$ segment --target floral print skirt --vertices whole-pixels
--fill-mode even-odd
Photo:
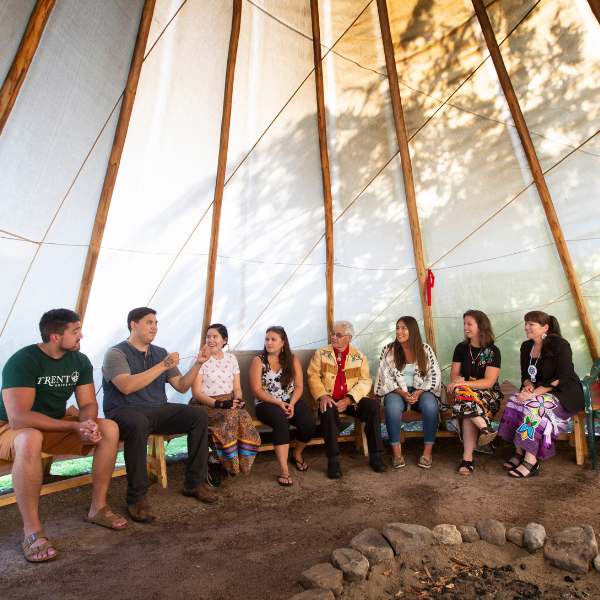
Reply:
[[[555,442],[564,431],[569,421],[576,413],[568,413],[553,394],[545,394],[537,396],[523,403],[517,402],[518,393],[515,393],[507,402],[503,417],[500,424],[498,435],[504,439],[533,454],[542,461],[556,455]]]
[[[480,416],[484,418],[488,427],[494,416],[500,408],[503,395],[498,387],[480,390],[473,389],[465,384],[454,389],[454,404],[452,414],[452,421],[459,420],[463,418],[472,418]]]
[[[214,451],[222,464],[230,474],[235,474],[241,472],[245,474],[249,473],[261,442],[260,436],[253,424],[250,414],[244,409],[221,409],[203,405],[193,399],[188,402],[200,407],[207,411],[209,418],[209,423],[212,433]],[[214,396],[214,400],[228,400],[233,398],[232,394]]]

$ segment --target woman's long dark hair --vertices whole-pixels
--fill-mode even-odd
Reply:
[[[478,310],[468,310],[463,315],[463,320],[468,316],[472,317],[476,321],[480,335],[480,342],[481,348],[485,349],[490,347],[494,344],[495,338],[490,320],[489,319],[486,314]],[[471,343],[470,339],[466,337],[462,343],[468,345]]]
[[[548,325],[549,327],[545,340],[543,338],[540,355],[544,358],[549,357],[553,355],[552,351],[549,345],[550,339],[558,337],[562,337],[562,336],[559,324],[556,318],[542,311],[529,311],[524,317],[525,322],[529,321],[537,323],[543,326]]]
[[[267,328],[266,333],[273,332],[277,334],[282,340],[284,344],[280,351],[279,360],[281,364],[282,374],[281,380],[280,382],[282,389],[285,389],[293,382],[295,374],[294,369],[294,356],[291,351],[289,343],[288,337],[283,327],[279,326],[271,326]],[[265,345],[263,349],[262,359],[266,367],[270,368],[268,361],[268,352]]]
[[[409,333],[409,348],[414,361],[417,363],[420,374],[424,377],[428,370],[428,358],[424,348],[418,324],[415,318],[411,316],[404,316],[397,320],[396,327],[401,321],[405,324]],[[395,366],[398,371],[402,371],[406,365],[406,356],[401,344],[396,338],[393,342],[388,345],[385,355],[386,356],[391,352],[393,356],[393,361]]]

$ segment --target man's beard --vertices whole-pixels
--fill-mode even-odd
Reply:
[[[59,345],[59,349],[64,352],[67,353],[71,353],[80,351],[80,342],[77,342],[74,346],[70,347],[66,347],[61,344]]]

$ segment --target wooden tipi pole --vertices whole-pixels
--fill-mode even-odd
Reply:
[[[435,353],[436,349],[432,310],[427,301],[427,271],[425,267],[416,199],[410,154],[400,93],[386,0],[377,0],[378,11],[391,98],[391,103],[399,147],[407,207],[412,238],[414,256],[419,286],[424,322],[425,333],[427,342]]]
[[[85,316],[108,214],[132,112],[148,37],[150,29],[156,0],[145,0],[129,73],[124,93],[122,104],[97,211],[83,274],[76,306],[76,311],[83,321]]]
[[[12,64],[0,90],[0,134],[1,134],[11,112],[29,68],[56,0],[38,0],[32,12],[26,29]]]
[[[211,232],[207,270],[204,311],[200,347],[204,345],[207,328],[211,324],[217,257],[220,221],[226,170],[232,102],[235,68],[242,13],[242,0],[234,0],[231,33],[227,64],[223,109],[216,181],[213,205]]]
[[[327,333],[333,329],[334,317],[334,297],[333,280],[334,258],[333,233],[332,200],[329,162],[328,157],[323,75],[321,51],[320,32],[318,5],[318,0],[310,0],[311,10],[315,74],[319,141],[324,201],[326,251],[326,311]]]
[[[600,351],[593,327],[587,310],[570,256],[552,200],[517,98],[504,63],[490,22],[482,0],[472,0],[473,5],[482,30],[489,51],[524,150],[534,181],[546,215],[563,268],[593,361],[600,357]]]
[[[600,0],[588,0],[590,6],[593,13],[596,17],[600,24]]]

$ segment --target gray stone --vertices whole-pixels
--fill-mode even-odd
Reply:
[[[343,574],[341,570],[336,569],[329,563],[318,564],[303,572],[300,577],[300,581],[303,586],[308,589],[317,588],[324,588],[331,591],[336,595],[342,594],[343,588]]]
[[[334,594],[330,590],[322,588],[313,588],[300,593],[293,596],[290,600],[334,600]]]
[[[356,535],[350,542],[350,547],[364,555],[369,561],[371,565],[378,564],[386,560],[391,560],[394,556],[394,552],[381,534],[375,528],[368,528]]]
[[[503,524],[497,520],[488,518],[480,520],[476,523],[476,528],[482,540],[498,546],[504,546],[506,539],[506,530]]]
[[[525,528],[519,527],[513,527],[506,531],[506,539],[510,542],[520,547],[524,547],[524,540]]]
[[[361,553],[351,548],[339,548],[333,551],[332,561],[335,568],[342,570],[344,577],[347,581],[358,581],[365,580],[370,566],[368,559]]]
[[[596,571],[600,571],[600,555],[599,555],[595,557],[593,561],[593,565],[596,570]]]
[[[457,527],[462,537],[463,542],[470,543],[476,542],[481,539],[477,531],[473,526],[462,525]]]
[[[383,534],[393,548],[396,555],[426,547],[436,544],[436,539],[432,531],[424,526],[400,523],[387,523],[383,529]]]
[[[591,562],[598,554],[598,547],[593,528],[588,525],[570,526],[555,533],[549,538],[544,547],[544,556],[550,565],[560,569],[579,574],[584,574],[589,571]]]
[[[543,547],[547,537],[545,529],[542,525],[534,523],[529,523],[526,527],[524,533],[524,547],[531,552],[535,552]]]
[[[462,544],[462,537],[455,525],[447,524],[441,524],[434,527],[432,531],[439,545],[458,545]]]

